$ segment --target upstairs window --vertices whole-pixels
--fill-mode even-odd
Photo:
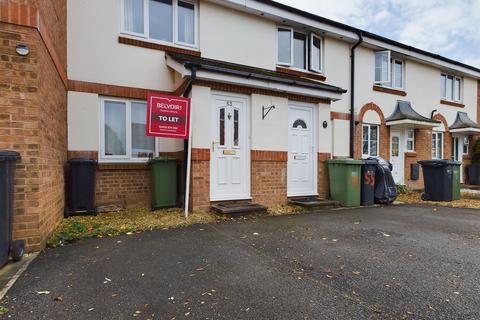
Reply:
[[[441,74],[441,97],[442,99],[456,102],[461,102],[461,92],[462,82],[461,78],[445,74]]]
[[[396,89],[404,89],[404,62],[401,60],[391,58],[391,51],[379,51],[375,53],[375,84],[384,86]]]
[[[314,34],[309,35],[301,32],[299,32],[287,27],[279,27],[277,31],[277,62],[279,65],[292,67],[298,69],[305,70],[309,70],[320,73],[322,72],[323,42],[321,38]]]
[[[142,37],[150,40],[178,44],[188,46],[196,46],[197,13],[196,2],[189,0],[122,0],[122,32],[128,34]]]

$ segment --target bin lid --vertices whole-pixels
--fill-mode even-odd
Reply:
[[[364,159],[363,162],[363,164],[368,165],[374,165],[378,164],[378,161],[373,159]]]
[[[68,163],[73,164],[96,164],[97,161],[93,159],[89,158],[73,158],[69,160],[68,159]]]
[[[453,160],[447,160],[448,164],[451,165],[455,165],[459,166],[462,165],[462,162]]]
[[[417,162],[423,166],[430,167],[440,167],[444,166],[451,165],[448,160],[437,159],[434,159],[430,160],[425,160],[419,161]]]
[[[4,150],[6,151],[0,151],[0,161],[16,161],[21,159],[21,157],[19,153],[14,151],[8,151]]]
[[[351,158],[339,158],[335,159],[327,160],[327,164],[338,164],[355,165],[362,165],[364,161],[360,160],[356,160]]]
[[[161,162],[167,162],[176,161],[178,160],[174,157],[173,157],[159,156],[161,157],[156,157],[149,160],[148,163],[149,164],[151,164]]]

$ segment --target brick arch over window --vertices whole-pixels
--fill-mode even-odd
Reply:
[[[442,114],[438,113],[436,113],[433,118],[433,119],[437,121],[441,121],[444,127],[445,131],[445,132],[449,132],[449,128],[448,123],[446,119]]]
[[[358,118],[360,122],[363,122],[363,119],[366,112],[372,110],[370,111],[374,111],[379,115],[380,119],[382,125],[385,125],[385,118],[383,113],[380,107],[374,103],[372,102],[370,102],[362,107],[359,113]]]
[[[380,119],[380,133],[379,155],[383,158],[389,160],[389,129],[386,125],[385,121],[385,117],[382,110],[376,103],[370,102],[362,107],[358,115],[358,122],[355,129],[355,158],[360,159],[362,156],[362,132],[363,118],[367,111],[373,111],[377,113]]]

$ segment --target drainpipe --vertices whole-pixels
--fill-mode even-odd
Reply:
[[[355,50],[363,41],[362,33],[360,31],[358,34],[359,39],[358,40],[351,49],[351,56],[350,54],[351,62],[351,70],[350,101],[350,137],[349,141],[350,145],[350,158],[354,158],[354,153],[355,131]]]

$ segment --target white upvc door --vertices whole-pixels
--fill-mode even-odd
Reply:
[[[233,200],[246,199],[250,198],[250,153],[248,137],[248,126],[247,119],[248,105],[248,100],[245,96],[215,94],[213,97],[213,108],[212,106],[213,124],[210,169],[210,201]]]
[[[464,144],[463,136],[456,136],[452,138],[453,158],[453,160],[460,162],[462,162],[462,164],[460,168],[460,182],[464,183],[463,176],[463,142]]]
[[[288,158],[287,181],[287,192],[288,196],[305,196],[318,195],[317,188],[317,162],[315,142],[314,136],[315,132],[314,119],[314,107],[309,105],[297,104],[293,103],[289,105],[289,117]]]
[[[400,184],[404,184],[404,143],[402,135],[402,131],[398,130],[391,130],[390,137],[390,161],[393,167],[392,171],[392,175],[395,183]]]

